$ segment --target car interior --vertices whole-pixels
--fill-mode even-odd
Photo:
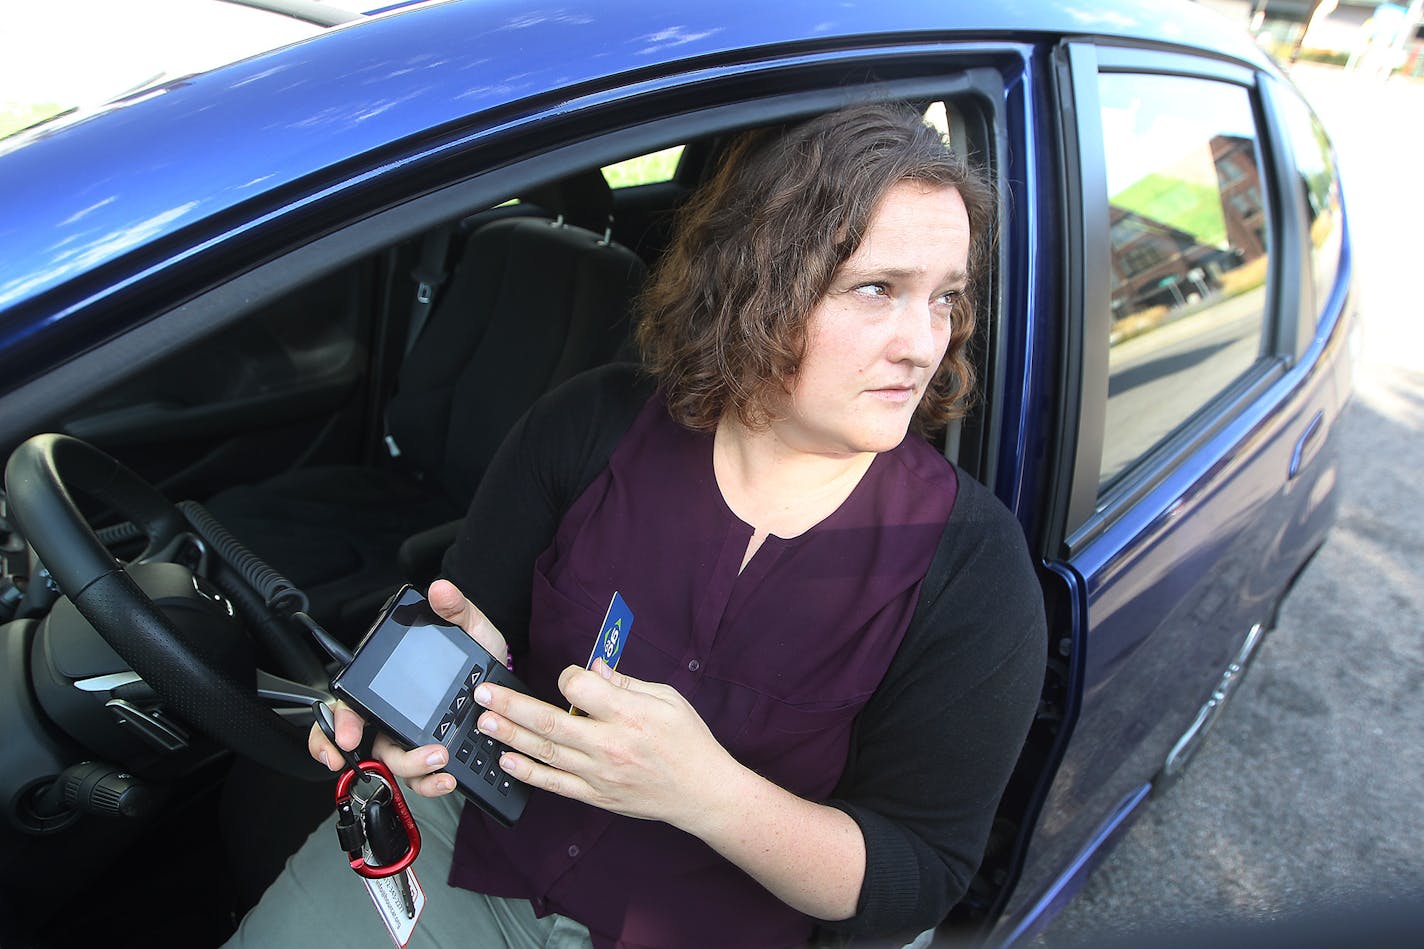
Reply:
[[[244,302],[218,301],[223,315],[158,358],[144,357],[53,409],[36,423],[82,440],[125,465],[195,521],[194,500],[223,531],[154,555],[152,534],[126,523],[124,506],[81,497],[83,515],[120,561],[177,560],[249,630],[256,667],[320,689],[333,668],[290,614],[294,602],[339,640],[353,645],[399,583],[428,584],[502,435],[538,396],[588,367],[637,357],[630,338],[639,289],[667,241],[680,203],[709,172],[736,129],[757,123],[745,116],[708,131],[638,145],[615,161],[573,168],[565,148],[554,177],[534,165],[502,168],[507,190],[412,232],[327,256],[298,279],[287,273],[265,293],[233,293]],[[27,724],[55,764],[16,793],[4,834],[7,862],[0,891],[0,942],[7,946],[219,944],[305,836],[332,808],[330,781],[298,781],[163,717],[164,695],[133,677],[116,685],[68,669],[45,629],[58,624],[63,600],[11,519],[0,520],[5,582],[0,623],[10,625],[14,661],[29,667],[37,712]],[[990,452],[984,408],[992,393],[998,324],[990,288],[975,345],[984,394],[970,417],[945,436],[945,452],[981,479]],[[924,97],[927,115],[974,158],[992,160],[987,119],[971,97]],[[84,795],[117,773],[127,778],[130,808],[117,815]],[[210,566],[220,556],[262,566],[266,593],[251,594],[254,571]],[[311,712],[299,690],[283,715],[304,734]],[[275,588],[299,592],[284,604]]]

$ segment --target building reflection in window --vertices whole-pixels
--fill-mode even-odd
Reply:
[[[1106,490],[1256,364],[1265,347],[1265,295],[1269,250],[1269,229],[1250,94],[1243,86],[1185,77],[1104,74],[1100,78],[1107,165],[1111,261],[1109,391],[1099,490]]]

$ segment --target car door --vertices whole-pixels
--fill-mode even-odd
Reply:
[[[1320,541],[1333,509],[1336,457],[1330,435],[1340,406],[1328,366],[1339,351],[1328,322],[1317,322],[1298,182],[1293,186],[1267,76],[1224,60],[1077,42],[1060,49],[1068,222],[1067,331],[1059,490],[1052,507],[1062,535],[1050,538],[1049,570],[1063,586],[1059,652],[1071,658],[1070,739],[1039,817],[1023,877],[1007,913],[1009,925],[1030,926],[1071,893],[1098,852],[1153,788],[1181,771],[1261,638],[1288,583]]]

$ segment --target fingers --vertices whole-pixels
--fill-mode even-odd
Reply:
[[[585,776],[595,763],[587,750],[599,725],[519,692],[486,683],[476,690],[475,700],[487,709],[478,720],[479,729],[512,749],[500,756],[499,765],[506,773],[528,785],[568,798],[600,806],[604,804]]]
[[[500,767],[508,774],[531,787],[538,788],[568,798],[597,806],[605,805],[593,787],[582,777],[531,759],[521,754],[510,752],[500,756]]]
[[[442,772],[418,778],[406,779],[406,785],[413,792],[422,797],[431,798],[441,797],[454,791],[456,786],[454,777],[446,773]]]
[[[408,751],[401,748],[383,734],[374,741],[373,754],[389,768],[393,775],[404,780],[407,786],[416,793],[426,797],[437,797],[455,790],[455,779],[447,773],[437,773],[448,764],[448,751],[444,746],[437,744],[424,745]]]
[[[423,745],[407,751],[401,748],[388,738],[383,735],[377,738],[373,746],[373,754],[386,765],[396,777],[408,779],[420,778],[444,767],[448,762],[448,751],[442,745],[436,744]]]
[[[309,754],[335,773],[346,767],[343,750],[354,750],[360,743],[366,723],[357,713],[338,700],[335,704],[333,714],[337,742],[334,746],[316,723],[312,725],[308,738]]]
[[[456,624],[499,660],[503,661],[508,654],[506,642],[502,634],[474,604],[452,583],[447,580],[436,580],[430,586],[426,596],[432,608],[443,618]]]
[[[372,755],[386,765],[394,776],[403,779],[408,787],[420,796],[435,797],[450,793],[456,786],[454,776],[438,771],[448,764],[448,750],[440,744],[430,744],[406,751],[383,734],[378,734],[373,742]],[[365,723],[355,712],[338,701],[334,707],[335,730],[339,748],[330,742],[317,724],[313,724],[308,737],[309,753],[333,772],[340,772],[348,766],[341,749],[354,750],[360,743]]]
[[[357,713],[338,699],[334,708],[335,731],[337,743],[342,749],[353,750],[360,744],[366,724],[364,719]]]
[[[344,758],[339,749],[331,743],[317,725],[313,723],[308,736],[308,750],[311,757],[323,764],[329,771],[336,772],[342,770],[345,766]]]
[[[484,708],[477,721],[480,731],[511,748],[498,762],[505,772],[528,785],[616,813],[657,820],[689,808],[688,782],[674,780],[683,770],[684,738],[691,737],[704,758],[710,749],[722,752],[694,709],[670,686],[620,675],[601,665],[595,671],[570,666],[560,677],[560,690],[589,715],[579,716],[517,691],[483,682],[475,691],[474,700]]]
[[[589,671],[575,666],[566,667],[560,676],[558,685],[561,693],[575,706],[595,719],[612,720],[621,715],[636,714],[636,703],[629,706],[626,693],[660,696],[670,687],[659,683],[651,683],[614,671],[599,657]]]
[[[481,612],[463,594],[452,582],[443,579],[432,582],[427,592],[427,598],[432,608],[445,619],[455,623],[468,631],[469,626],[487,621]]]
[[[530,758],[565,771],[577,771],[587,767],[590,760],[588,753],[596,727],[590,721],[570,715],[565,708],[556,707],[523,693],[485,682],[475,691],[475,701],[485,708],[478,720],[478,730]]]

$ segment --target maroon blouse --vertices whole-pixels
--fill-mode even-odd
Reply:
[[[877,458],[838,510],[797,538],[767,537],[741,574],[737,573],[753,530],[729,510],[713,478],[712,436],[687,431],[671,419],[657,394],[645,406],[599,476],[565,514],[553,543],[535,562],[529,652],[517,671],[536,696],[566,706],[555,685],[563,667],[585,663],[612,593],[619,590],[636,617],[618,670],[641,679],[669,683],[686,697],[726,749],[739,761],[782,787],[809,800],[827,800],[845,767],[854,718],[881,681],[914,612],[918,591],[953,507],[957,483],[951,466],[931,446],[912,436]],[[792,945],[806,942],[814,924],[696,838],[661,822],[625,818],[544,792],[536,792],[515,829],[505,829],[467,806],[459,827],[450,882],[494,895],[530,898],[537,913],[561,912],[588,925],[596,946]]]

